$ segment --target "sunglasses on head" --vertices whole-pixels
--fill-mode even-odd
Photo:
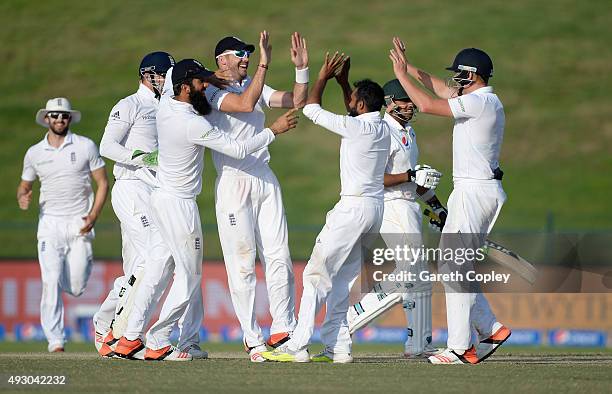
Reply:
[[[231,54],[239,58],[244,59],[248,58],[250,55],[252,53],[246,50],[230,50],[232,51],[227,51],[217,56],[217,58],[224,55]]]
[[[65,119],[69,120],[71,118],[71,114],[70,113],[62,112],[51,112],[47,114],[47,116],[54,119],[58,119],[62,120]]]

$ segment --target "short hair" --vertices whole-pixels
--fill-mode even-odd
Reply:
[[[190,78],[173,85],[173,92],[175,96],[176,96],[180,95],[182,87],[182,85],[187,85],[192,86],[192,84],[193,78]]]
[[[368,112],[375,112],[380,111],[385,103],[384,98],[384,91],[380,85],[373,81],[369,79],[364,79],[354,83],[354,87],[356,88],[356,97],[358,101],[363,101],[363,102],[368,110]]]

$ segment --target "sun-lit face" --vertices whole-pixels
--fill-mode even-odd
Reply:
[[[247,75],[249,60],[250,53],[246,51],[228,50],[218,56],[217,60],[221,71],[229,71],[233,79],[239,81],[243,80]]]
[[[416,111],[416,107],[413,102],[406,100],[393,100],[391,104],[387,105],[386,112],[388,113],[401,123],[409,122],[413,117]]]
[[[67,132],[71,119],[70,113],[66,112],[49,112],[45,118],[49,126],[49,130],[50,130],[55,134],[59,135],[63,135]]]

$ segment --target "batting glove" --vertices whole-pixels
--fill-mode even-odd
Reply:
[[[442,174],[435,169],[427,165],[417,165],[414,170],[408,170],[408,175],[410,180],[420,186],[430,189],[435,189],[439,183]]]

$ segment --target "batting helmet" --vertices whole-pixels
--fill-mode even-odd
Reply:
[[[394,79],[387,82],[383,87],[385,98],[389,98],[395,100],[412,101],[408,95],[405,91],[398,79]]]
[[[445,68],[448,70],[457,72],[466,71],[473,72],[485,78],[493,77],[493,64],[491,58],[482,50],[475,48],[467,48],[460,51],[456,56],[453,62],[452,66]]]
[[[140,64],[139,71],[139,76],[141,76],[145,73],[149,72],[162,75],[165,75],[170,68],[174,66],[175,62],[174,58],[168,53],[161,51],[148,53],[142,60]]]

